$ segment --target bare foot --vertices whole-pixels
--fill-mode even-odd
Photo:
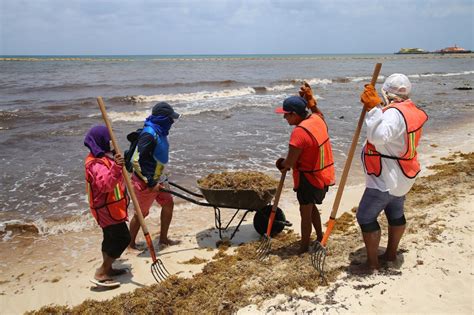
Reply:
[[[99,268],[98,270],[97,268],[94,276],[94,279],[98,281],[106,281],[111,278]]]
[[[160,238],[159,244],[162,248],[170,246],[177,245],[181,243],[181,240],[172,240],[168,238],[163,240],[161,239]]]

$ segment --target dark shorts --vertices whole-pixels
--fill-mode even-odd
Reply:
[[[297,199],[300,205],[317,204],[321,204],[325,197],[326,193],[328,190],[327,186],[323,189],[316,188],[307,180],[304,174],[300,173],[300,180],[299,187],[295,190],[297,194]]]
[[[375,222],[381,211],[384,210],[388,221],[398,219],[404,215],[404,206],[405,196],[399,197],[391,195],[387,192],[383,192],[376,189],[366,188],[359,205],[356,216],[359,224],[369,224]]]
[[[119,258],[123,252],[129,244],[131,240],[130,233],[126,223],[122,221],[122,223],[111,225],[103,228],[103,234],[102,251],[106,253],[109,257],[114,258]]]

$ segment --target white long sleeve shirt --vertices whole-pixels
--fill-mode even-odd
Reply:
[[[367,140],[374,145],[378,152],[390,156],[401,156],[407,151],[406,142],[406,125],[403,116],[398,110],[392,109],[383,112],[381,106],[375,107],[366,114],[365,121],[367,133]],[[382,158],[382,171],[379,177],[372,175],[368,175],[364,167],[366,174],[366,187],[369,188],[377,189],[383,192],[387,192],[394,196],[403,196],[408,193],[415,181],[415,178],[411,179],[406,177],[403,173],[399,165],[397,160],[385,158]]]

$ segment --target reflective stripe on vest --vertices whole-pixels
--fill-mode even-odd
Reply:
[[[101,205],[94,205],[94,197],[92,191],[91,185],[89,181],[87,181],[87,173],[86,175],[86,189],[88,196],[90,210],[92,214],[98,223],[100,219],[98,210],[104,207],[108,211],[112,219],[119,221],[123,220],[127,218],[127,210],[129,201],[125,186],[122,181],[115,185],[113,193],[106,193],[105,203]],[[86,169],[91,162],[96,161],[105,165],[109,170],[112,166],[107,157],[95,158],[91,153],[86,157],[85,164]]]
[[[424,111],[417,108],[415,104],[410,100],[393,104],[383,109],[384,112],[390,109],[394,109],[399,111],[404,119],[406,128],[406,138],[407,149],[405,153],[399,157],[395,156],[390,156],[378,153],[374,145],[367,141],[363,149],[363,163],[367,174],[369,175],[380,176],[382,169],[382,158],[393,159],[397,161],[404,175],[409,178],[415,178],[421,169],[417,157],[417,149],[419,141],[421,137],[423,124],[428,120],[428,117]]]
[[[314,114],[302,121],[297,127],[304,129],[316,143],[317,147],[316,157],[314,163],[314,168],[309,170],[301,169],[298,164],[293,170],[294,185],[295,189],[299,186],[299,173],[313,173],[318,181],[318,185],[315,187],[322,189],[327,186],[333,185],[335,182],[334,163],[331,145],[330,143],[327,126],[325,122],[319,115]]]

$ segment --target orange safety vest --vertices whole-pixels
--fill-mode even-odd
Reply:
[[[363,162],[367,174],[370,175],[380,176],[382,169],[382,158],[396,159],[404,175],[409,178],[415,178],[420,171],[420,165],[417,159],[417,148],[422,132],[422,127],[428,119],[427,114],[416,106],[411,100],[408,100],[403,102],[390,105],[383,109],[384,112],[389,109],[396,109],[401,113],[404,119],[406,127],[406,137],[407,149],[405,153],[398,157],[385,155],[377,152],[374,145],[367,141],[367,142],[363,149]]]
[[[293,167],[293,177],[295,190],[299,185],[299,179],[300,173],[314,173],[317,183],[314,187],[321,189],[335,184],[335,175],[333,155],[328,133],[328,128],[324,120],[318,114],[314,114],[302,121],[296,128],[302,128],[315,140],[317,147],[316,155],[315,157],[313,169],[302,169],[297,160],[295,169]]]
[[[86,191],[88,195],[90,210],[95,219],[99,224],[99,214],[98,210],[104,207],[108,211],[112,219],[119,221],[126,219],[128,215],[127,210],[129,202],[129,198],[127,192],[126,187],[123,182],[124,181],[119,181],[114,188],[113,192],[106,193],[105,203],[101,205],[94,205],[94,198],[91,187],[91,183],[87,179],[87,173],[86,176]],[[105,165],[109,169],[113,166],[107,157],[95,158],[90,152],[85,161],[85,167],[86,169],[91,162],[96,161]]]

